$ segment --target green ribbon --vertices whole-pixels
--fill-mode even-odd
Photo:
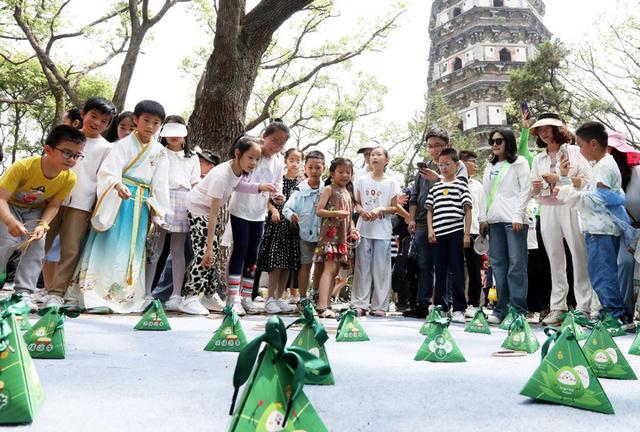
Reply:
[[[327,376],[330,372],[329,366],[323,361],[303,349],[296,347],[286,347],[287,338],[285,325],[279,317],[273,316],[266,322],[265,333],[249,342],[239,354],[233,378],[234,392],[229,415],[233,414],[239,389],[250,377],[259,354],[259,350],[263,342],[275,349],[275,361],[283,361],[293,370],[292,387],[292,392],[288,402],[282,426],[286,426],[286,422],[291,410],[294,401],[302,391],[306,375],[313,375],[317,377]],[[264,356],[264,349],[260,355],[260,362]]]
[[[516,311],[514,312],[515,316],[508,329],[508,333],[510,334],[513,328],[514,329],[519,329],[517,328],[524,329],[525,325],[524,322],[524,318],[525,319],[523,315]]]
[[[572,328],[568,325],[563,331],[558,327],[549,326],[544,328],[544,332],[548,337],[542,346],[541,355],[541,360],[545,358],[546,355],[552,344],[556,342],[562,334],[566,332],[568,340],[572,340],[576,339],[575,334]]]
[[[339,334],[342,327],[346,321],[348,317],[350,317],[354,319],[357,319],[357,312],[353,309],[349,308],[341,313],[337,318],[339,322],[337,330],[337,334]]]
[[[152,308],[155,307],[156,309],[157,310],[161,308],[162,306],[161,301],[156,299],[147,305],[147,306],[143,311],[143,315],[147,312]]]
[[[583,327],[593,328],[594,324],[582,311],[573,309],[561,315],[563,319],[568,315],[572,315],[575,323]]]
[[[488,316],[485,312],[484,312],[482,307],[479,307],[475,314],[473,319],[475,319],[477,318],[479,314],[483,315],[484,319],[487,320]]]
[[[225,318],[230,317],[232,321],[234,328],[238,325],[240,320],[238,315],[237,314],[233,309],[233,305],[229,303],[223,310],[223,314],[224,312]]]
[[[445,318],[434,318],[426,320],[426,323],[431,324],[440,325],[444,327],[448,327],[450,323],[450,319],[447,317],[443,317]]]
[[[599,320],[607,329],[618,329],[622,326],[621,325],[620,321],[611,314],[610,311],[605,308]]]
[[[42,317],[49,313],[52,313],[58,315],[57,321],[56,330],[64,328],[65,317],[73,318],[77,318],[80,314],[80,312],[76,306],[51,306],[46,308],[41,309],[36,313]]]
[[[9,341],[8,339],[11,333],[11,328],[9,324],[8,319],[11,315],[21,315],[28,314],[30,310],[29,306],[25,304],[20,295],[20,301],[17,302],[4,307],[0,314],[0,352],[5,351],[9,346]]]
[[[302,303],[303,307],[302,316],[294,321],[286,327],[287,329],[295,325],[300,324],[304,324],[310,326],[314,333],[314,337],[317,342],[320,346],[323,346],[329,337],[324,326],[316,320],[313,309],[311,303],[307,301]]]

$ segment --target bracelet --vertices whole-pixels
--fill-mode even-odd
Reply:
[[[50,226],[45,222],[41,220],[37,226],[42,226],[46,232],[50,230]]]

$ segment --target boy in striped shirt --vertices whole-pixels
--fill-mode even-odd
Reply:
[[[456,150],[451,148],[446,148],[441,151],[438,161],[438,165],[443,178],[433,185],[426,201],[429,242],[436,245],[435,267],[436,279],[434,304],[442,306],[444,311],[448,311],[450,307],[446,293],[447,272],[452,273],[452,289],[453,305],[452,322],[465,323],[464,312],[467,305],[464,290],[464,247],[470,247],[471,241],[470,233],[472,201],[467,182],[465,178],[456,178],[456,167],[459,159]]]

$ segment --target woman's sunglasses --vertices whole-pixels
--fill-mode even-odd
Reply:
[[[489,139],[488,142],[489,146],[500,145],[501,145],[504,143],[504,139],[502,138],[497,138],[495,139]]]

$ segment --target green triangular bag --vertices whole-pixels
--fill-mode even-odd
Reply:
[[[306,350],[320,359],[329,367],[329,373],[325,376],[319,378],[309,374],[305,379],[305,384],[318,385],[334,385],[335,381],[331,371],[330,364],[326,351],[325,346],[328,336],[325,328],[316,318],[314,314],[314,310],[308,300],[302,300],[303,309],[303,313],[302,317],[294,321],[286,327],[289,328],[295,325],[303,323],[303,327],[291,344],[292,347],[297,347]]]
[[[247,344],[247,339],[243,330],[239,317],[233,309],[232,305],[227,305],[223,311],[225,317],[220,326],[215,332],[210,340],[203,350],[207,351],[234,352],[240,352]]]
[[[636,375],[624,356],[602,322],[597,322],[592,332],[583,346],[582,349],[592,369],[597,376],[603,378],[610,378],[626,380],[637,380]]]
[[[18,324],[21,331],[26,331],[31,328],[31,324],[29,318],[29,310],[25,303],[23,310],[27,311],[23,314],[19,314],[15,316]],[[9,306],[23,302],[22,301],[22,293],[15,293],[15,291],[12,295],[4,299],[0,304],[0,311],[6,310]]]
[[[636,335],[631,345],[628,353],[632,355],[640,355],[640,324],[638,324],[636,330]]]
[[[431,321],[430,332],[416,354],[414,360],[418,361],[441,362],[467,362],[447,328],[450,322],[448,318],[442,318]]]
[[[488,334],[492,334],[487,320],[487,316],[480,307],[476,312],[472,320],[465,326],[464,331],[466,332]]]
[[[507,315],[499,325],[499,329],[504,330],[509,330],[510,327],[514,319],[520,314],[516,308],[512,306],[509,306]]]
[[[622,323],[610,313],[607,309],[602,316],[600,320],[603,324],[612,337],[625,336],[626,334],[625,330],[622,327]]]
[[[368,341],[370,340],[364,329],[361,325],[357,317],[355,310],[349,309],[340,314],[339,318],[339,324],[337,329],[336,342],[349,342]]]
[[[426,336],[429,332],[431,326],[431,322],[435,321],[435,320],[443,318],[443,308],[440,304],[436,306],[434,306],[427,316],[422,326],[419,331],[419,333]]]
[[[11,307],[4,310],[0,316],[0,425],[31,423],[45,398],[37,373],[24,341],[19,331],[18,325],[12,310],[17,314],[23,313]]]
[[[526,352],[530,354],[538,350],[540,345],[537,339],[531,330],[528,322],[524,316],[518,313],[517,312],[509,328],[509,332],[506,339],[501,346],[506,349]]]
[[[79,316],[79,311],[75,308],[54,306],[45,309],[41,309],[38,313],[42,318],[32,326],[33,327],[24,334],[24,339],[32,358],[51,359],[65,359],[66,347],[64,335],[64,325],[65,315],[74,318]]]
[[[318,376],[326,375],[329,371],[327,365],[319,359],[305,350],[295,347],[286,347],[286,329],[281,319],[275,316],[267,320],[265,333],[251,341],[239,354],[233,378],[234,392],[230,411],[233,415],[228,430],[234,432],[306,431],[323,432],[328,431],[303,391],[305,376],[311,374]],[[236,401],[240,387],[247,383],[237,405]],[[262,342],[266,344],[265,348],[259,353]]]
[[[588,336],[584,328],[585,327],[592,327],[593,325],[585,315],[580,311],[575,310],[571,310],[563,314],[563,321],[561,325],[561,331],[564,331],[565,328],[569,326],[571,327],[578,341],[586,340]]]
[[[548,326],[544,331],[549,337],[542,347],[542,361],[519,394],[529,397],[550,402],[613,415],[614,410],[606,394],[582,351],[570,326],[562,332]],[[553,347],[549,350],[550,344],[555,341]]]
[[[153,300],[145,309],[141,319],[134,328],[136,330],[163,331],[171,330],[167,317],[160,300]]]

